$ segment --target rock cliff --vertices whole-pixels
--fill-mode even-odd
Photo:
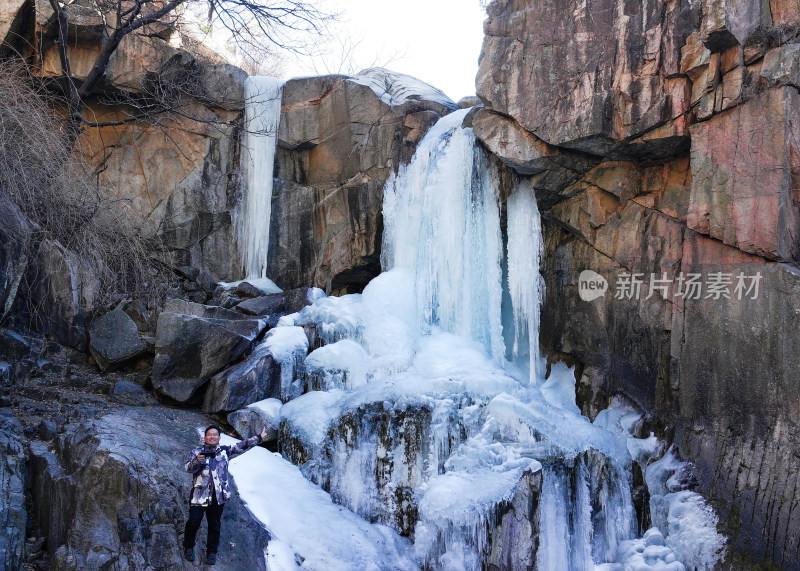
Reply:
[[[442,92],[411,77],[377,68],[363,71],[356,76],[325,76],[290,80],[284,85],[276,162],[268,274],[283,288],[315,286],[330,292],[346,293],[359,291],[380,272],[380,253],[383,224],[381,212],[384,186],[391,173],[410,161],[418,142],[439,118],[457,108]]]
[[[798,212],[797,56],[800,6],[795,2],[669,0],[664,2],[495,0],[489,7],[477,86],[485,107],[476,119],[475,133],[500,158],[530,180],[542,207],[546,233],[545,275],[546,290],[540,343],[551,361],[563,359],[579,365],[579,399],[586,414],[595,415],[616,394],[623,394],[650,413],[653,423],[673,433],[681,455],[695,463],[699,489],[714,501],[735,551],[754,562],[770,561],[791,569],[800,556],[796,511],[800,413],[793,353],[797,350]],[[586,302],[580,297],[579,274],[592,269],[610,284],[605,296]],[[685,285],[694,273],[705,289],[698,293]]]

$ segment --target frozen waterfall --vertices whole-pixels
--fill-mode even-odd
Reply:
[[[469,110],[460,110],[443,118],[423,137],[411,162],[390,178],[384,190],[383,273],[371,281],[362,293],[320,298],[300,312],[282,317],[269,339],[303,347],[307,333],[314,341],[307,357],[291,352],[280,363],[282,377],[281,442],[283,456],[299,467],[303,476],[327,492],[320,505],[333,500],[347,516],[317,530],[327,542],[339,545],[331,535],[341,525],[353,529],[358,516],[378,527],[363,526],[357,559],[362,562],[382,533],[398,561],[386,560],[375,568],[409,568],[473,570],[488,568],[557,570],[685,569],[678,556],[703,569],[718,560],[717,551],[704,558],[690,537],[706,538],[720,550],[725,540],[716,534],[714,514],[695,493],[675,488],[670,476],[682,465],[669,459],[646,465],[664,453],[656,438],[636,438],[642,415],[623,402],[615,402],[591,423],[576,407],[574,370],[556,363],[545,381],[538,346],[540,309],[544,289],[539,270],[543,250],[542,227],[533,190],[524,179],[508,197],[508,222],[505,234],[501,228],[499,176],[494,166],[463,121]],[[632,487],[634,461],[652,482],[654,526],[639,539]],[[304,544],[273,524],[274,549]],[[244,498],[266,511],[261,521],[280,521],[266,501]],[[279,463],[274,467],[297,479],[298,472]],[[292,490],[287,489],[281,504],[290,505]],[[308,506],[310,490],[295,503]]]
[[[497,173],[488,165],[482,151],[477,147],[472,130],[460,127],[467,109],[454,112],[440,120],[423,138],[410,164],[389,180],[384,191],[384,233],[382,263],[384,270],[403,268],[412,272],[421,333],[428,333],[435,327],[479,341],[498,362],[504,355],[501,324],[501,278],[500,263],[502,254]]]
[[[245,278],[266,278],[268,254],[275,149],[279,122],[283,80],[269,77],[253,76],[245,80],[245,107],[244,130],[241,157],[241,167],[246,185],[244,195],[234,214],[234,225]]]

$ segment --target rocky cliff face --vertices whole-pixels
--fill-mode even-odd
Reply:
[[[358,292],[380,272],[380,251],[383,225],[381,212],[384,186],[391,172],[408,163],[425,132],[442,116],[458,108],[443,93],[413,78],[381,69],[371,69],[354,76],[325,76],[290,80],[284,86],[278,142],[270,235],[269,275],[283,288],[315,286],[330,292]]]
[[[546,223],[545,277],[548,289],[543,311],[541,346],[551,360],[566,359],[580,365],[579,395],[585,414],[595,415],[614,394],[624,394],[650,413],[657,425],[672,428],[681,454],[696,464],[700,491],[713,498],[734,549],[755,561],[771,561],[790,568],[800,557],[795,510],[798,439],[797,370],[792,357],[797,347],[798,235],[798,198],[797,63],[800,5],[782,0],[727,2],[676,0],[663,2],[497,0],[490,6],[477,86],[486,107],[476,119],[475,133],[500,158],[532,181]],[[603,276],[610,286],[604,296],[585,302],[579,295],[578,275],[587,268]],[[703,283],[699,293],[685,286],[692,273]]]

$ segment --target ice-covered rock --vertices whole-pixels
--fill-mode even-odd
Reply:
[[[282,403],[278,398],[268,398],[251,404],[244,408],[228,414],[227,420],[236,430],[239,435],[244,439],[260,434],[262,429],[266,429],[267,433],[266,441],[271,441],[277,439],[280,422],[280,410]]]
[[[452,112],[460,107],[440,90],[414,77],[377,67],[363,70],[348,80],[370,87],[381,100],[392,107],[396,107],[421,101],[436,102]]]

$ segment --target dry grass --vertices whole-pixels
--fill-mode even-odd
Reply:
[[[0,187],[37,227],[33,248],[43,239],[56,240],[83,260],[96,280],[98,289],[93,306],[101,312],[123,297],[134,297],[155,303],[165,288],[166,276],[151,256],[154,247],[139,234],[135,216],[124,201],[112,199],[94,180],[71,147],[65,122],[59,119],[56,103],[43,90],[35,88],[28,82],[24,67],[0,62]]]

